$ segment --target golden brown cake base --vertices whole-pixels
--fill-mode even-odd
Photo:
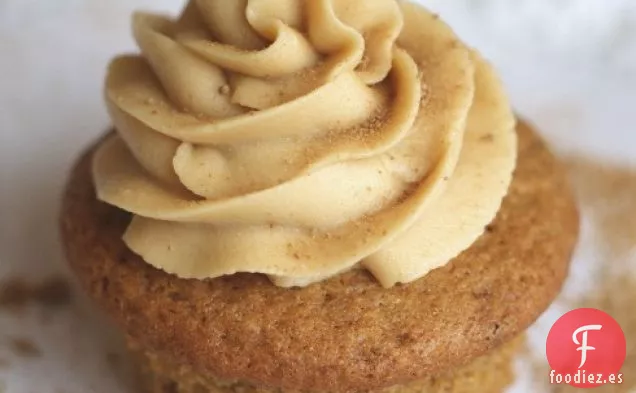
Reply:
[[[76,163],[66,190],[61,218],[63,242],[71,265],[85,289],[120,326],[123,331],[146,350],[166,354],[182,366],[225,380],[240,380],[287,390],[337,392],[376,390],[450,372],[518,337],[548,306],[559,292],[567,273],[571,255],[578,233],[578,214],[561,166],[534,131],[522,123],[518,128],[519,158],[512,184],[497,217],[473,245],[443,267],[410,284],[384,289],[365,270],[355,270],[302,289],[285,289],[274,286],[264,275],[240,274],[204,281],[180,279],[152,267],[128,249],[120,238],[131,218],[128,214],[96,200],[90,170],[91,150]]]
[[[481,357],[477,358],[469,364],[435,378],[431,377],[406,384],[378,390],[370,390],[369,393],[476,393],[500,393],[514,381],[514,357],[523,345],[524,337],[522,336]],[[129,348],[135,359],[140,372],[140,378],[141,388],[144,393],[300,393],[296,390],[260,388],[245,382],[224,382],[215,380],[197,373],[187,366],[178,366],[172,363],[164,357],[153,352],[145,351],[137,344],[131,341]]]

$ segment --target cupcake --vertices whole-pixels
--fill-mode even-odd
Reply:
[[[117,57],[109,66],[104,97],[115,128],[80,157],[70,176],[62,206],[61,229],[68,260],[86,291],[119,325],[140,368],[145,391],[150,393],[263,392],[475,392],[501,392],[513,379],[511,363],[527,329],[555,298],[567,273],[578,230],[578,215],[561,167],[532,128],[514,116],[502,86],[491,66],[475,51],[464,45],[438,17],[418,5],[394,0],[191,0],[178,19],[138,12],[131,23],[141,54]]]

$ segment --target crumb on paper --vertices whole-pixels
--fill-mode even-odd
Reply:
[[[0,284],[0,308],[21,308],[29,301],[30,295],[30,287],[21,279],[12,279]]]
[[[106,360],[110,367],[115,368],[117,368],[120,364],[121,360],[121,356],[117,353],[113,352],[108,352],[106,355]]]
[[[613,167],[586,159],[575,158],[566,161],[572,183],[583,213],[590,220],[599,244],[599,253],[597,257],[602,263],[601,269],[596,278],[599,284],[597,290],[587,294],[583,298],[567,302],[567,308],[591,307],[605,311],[617,320],[625,334],[627,345],[627,355],[622,369],[623,383],[619,385],[606,385],[593,389],[599,393],[636,393],[636,315],[633,311],[636,304],[636,272],[632,271],[636,263],[636,194],[636,169]],[[534,377],[538,380],[548,376],[549,367],[545,358],[539,359],[528,354],[526,358],[532,363]],[[554,385],[549,387],[550,393],[573,393],[583,391],[567,385]]]
[[[624,331],[627,343],[627,354],[622,370],[624,382],[620,385],[607,385],[594,389],[600,393],[632,393],[636,391],[636,315],[633,311],[636,304],[636,273],[630,274],[629,263],[634,260],[629,253],[636,249],[636,170],[622,167],[615,167],[585,159],[574,159],[567,162],[573,184],[584,211],[588,211],[601,245],[601,253],[598,257],[603,258],[604,265],[598,276],[600,284],[599,290],[578,303],[574,307],[592,307],[605,311],[616,319]],[[570,393],[578,391],[574,388],[561,385],[554,390],[555,393]]]
[[[568,163],[568,168],[582,206],[590,211],[594,226],[598,230],[598,234],[601,238],[602,251],[613,259],[625,257],[636,249],[636,169],[621,167],[614,167],[604,164],[599,164],[587,159],[570,159]]]
[[[69,284],[67,280],[61,277],[57,277],[45,281],[35,288],[34,297],[39,304],[46,306],[61,306],[68,305],[72,299],[72,292]]]
[[[622,369],[623,383],[619,385],[605,385],[594,389],[595,392],[604,393],[633,393],[636,389],[636,313],[632,312],[636,299],[636,276],[625,275],[620,277],[605,278],[603,282],[603,290],[589,299],[583,301],[576,307],[590,307],[602,310],[613,316],[621,326],[625,334],[627,345],[627,355]],[[558,385],[553,388],[552,393],[573,393],[581,391],[566,385]]]
[[[0,309],[4,309],[16,311],[21,309],[30,304],[36,304],[45,307],[60,307],[70,304],[72,300],[72,291],[67,279],[60,277],[52,277],[36,284],[32,284],[21,278],[13,278],[0,283]]]
[[[31,358],[38,357],[42,354],[40,349],[36,345],[33,341],[25,338],[16,338],[11,341],[11,348],[16,355],[25,358]]]

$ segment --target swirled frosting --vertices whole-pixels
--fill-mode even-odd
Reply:
[[[516,158],[515,121],[501,86],[489,65],[459,41],[442,21],[418,5],[389,0],[191,0],[178,20],[140,12],[133,17],[133,32],[142,54],[116,58],[109,67],[105,91],[107,105],[117,133],[102,143],[94,156],[93,171],[98,198],[134,214],[123,240],[149,264],[183,278],[205,279],[242,272],[265,273],[278,286],[303,286],[354,268],[366,268],[385,287],[412,281],[443,265],[473,243],[496,214],[509,185]]]

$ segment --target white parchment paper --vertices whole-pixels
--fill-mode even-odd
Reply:
[[[549,392],[544,365],[544,343],[549,326],[565,311],[583,304],[606,308],[624,325],[631,353],[625,368],[627,384],[608,391],[627,392],[635,388],[636,300],[636,248],[636,128],[633,124],[633,114],[636,110],[636,1],[628,0],[425,0],[421,1],[441,14],[467,42],[479,48],[499,69],[517,110],[538,125],[557,153],[566,161],[583,210],[582,235],[570,278],[561,298],[530,331],[529,354],[518,360],[518,381],[511,392]],[[0,0],[0,280],[21,276],[34,281],[66,270],[58,243],[56,218],[59,197],[68,169],[78,152],[106,128],[109,122],[101,98],[101,86],[107,62],[116,53],[135,50],[129,31],[129,14],[135,8],[149,8],[175,12],[182,6],[182,0]],[[71,306],[53,312],[33,305],[21,313],[0,312],[0,392],[12,393],[132,393],[125,371],[125,363],[116,361],[116,345],[105,322],[92,312],[79,295]],[[10,344],[20,338],[30,339],[42,354],[30,357],[17,355]]]

